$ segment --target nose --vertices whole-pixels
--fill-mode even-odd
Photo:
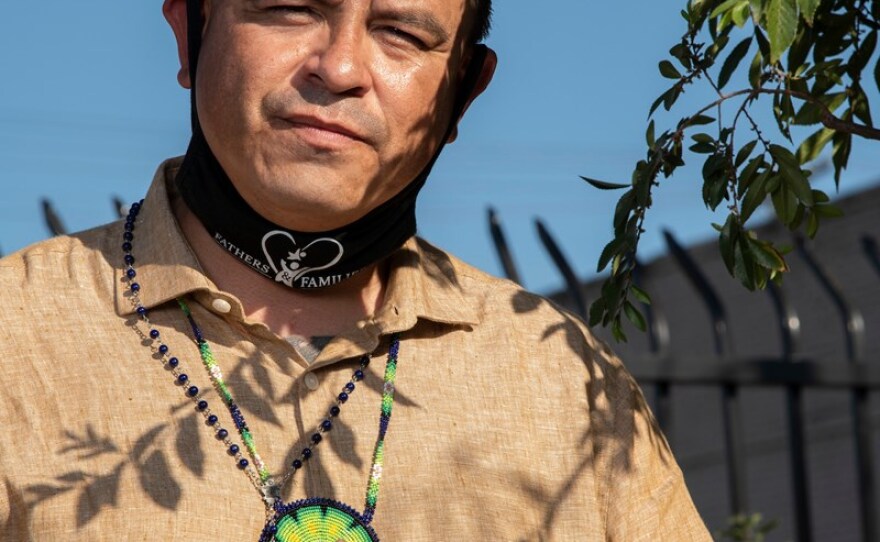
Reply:
[[[371,88],[371,77],[368,65],[368,55],[366,39],[363,33],[351,28],[339,29],[331,34],[328,41],[324,47],[316,51],[312,59],[311,78],[319,81],[329,92],[337,95],[356,96],[364,95]]]

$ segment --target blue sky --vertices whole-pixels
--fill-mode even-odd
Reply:
[[[555,235],[580,276],[592,276],[599,252],[610,235],[610,222],[616,195],[594,191],[577,178],[581,174],[625,183],[643,152],[648,105],[670,85],[657,72],[656,66],[685,28],[678,13],[685,0],[606,2],[573,0],[539,3],[496,0],[495,29],[488,43],[499,52],[500,64],[493,86],[466,116],[458,141],[446,151],[418,202],[421,234],[473,264],[495,274],[501,273],[487,233],[486,207],[498,209],[528,288],[545,293],[562,284],[537,239],[532,221],[540,216]],[[70,230],[87,228],[114,219],[110,198],[117,195],[128,201],[142,197],[160,160],[183,153],[189,136],[187,94],[176,85],[176,47],[160,13],[161,0],[126,2],[115,0],[45,0],[39,3],[9,2],[0,21],[0,151],[2,194],[0,201],[0,247],[6,254],[47,236],[39,210],[40,197],[50,197]],[[688,243],[711,238],[713,217],[699,201],[699,168],[689,168],[665,183],[651,213],[643,248],[645,257],[662,253],[661,227],[667,227]],[[870,144],[858,144],[841,190],[846,194],[880,181],[880,153]],[[685,115],[712,100],[707,91],[694,88],[674,111]],[[834,189],[827,175],[817,179],[821,188]],[[672,124],[678,118],[664,113],[657,121]]]

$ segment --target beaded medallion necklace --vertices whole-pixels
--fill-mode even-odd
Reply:
[[[315,446],[322,442],[359,382],[363,379],[371,358],[369,354],[362,356],[359,365],[330,408],[327,415],[310,438],[310,443],[282,476],[273,478],[258,452],[254,438],[240,409],[233,398],[210,348],[187,303],[180,297],[177,301],[190,326],[204,366],[217,392],[228,410],[250,460],[245,456],[241,446],[233,441],[229,431],[224,429],[200,390],[180,368],[180,360],[170,354],[170,348],[161,341],[161,334],[150,321],[147,310],[140,300],[141,285],[136,281],[135,259],[132,253],[136,218],[143,204],[143,200],[132,205],[125,222],[123,238],[124,272],[133,305],[140,319],[135,328],[173,376],[176,382],[204,417],[207,424],[237,463],[238,468],[246,473],[264,501],[268,518],[258,542],[380,542],[371,525],[377,504],[384,459],[384,444],[393,405],[399,341],[399,335],[393,335],[385,368],[378,436],[375,446],[363,513],[341,502],[324,498],[308,498],[285,504],[281,498],[281,490],[313,455]],[[147,327],[146,334],[141,326]]]

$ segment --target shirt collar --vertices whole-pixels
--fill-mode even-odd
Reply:
[[[417,238],[411,238],[389,259],[389,280],[383,305],[373,320],[380,334],[385,334],[409,330],[420,318],[442,324],[471,326],[478,325],[482,296],[466,295],[462,286],[463,266],[444,252]],[[145,199],[134,230],[133,254],[138,275],[134,280],[141,284],[140,302],[149,309],[188,294],[203,295],[224,295],[203,272],[194,253],[183,235],[172,209],[173,180],[183,158],[166,160],[159,166]],[[126,287],[119,287],[116,296],[116,310],[121,315],[131,315],[135,310]],[[120,249],[118,276],[122,276],[122,254]],[[241,311],[233,302],[234,314]]]
[[[376,317],[383,333],[403,331],[412,327],[419,318],[441,324],[473,326],[478,324],[483,296],[467,295],[462,285],[463,267],[452,259],[449,255],[424,241],[414,237],[390,257],[389,267],[390,273],[384,303]]]
[[[169,190],[177,170],[182,162],[182,157],[165,161],[159,166],[146,196],[135,225],[132,255],[135,259],[134,267],[138,273],[134,280],[141,285],[139,297],[143,306],[149,309],[190,293],[202,290],[217,290],[214,285],[203,272],[193,252],[183,234],[172,210]],[[135,310],[127,288],[117,288],[116,309],[120,315],[131,315]],[[122,253],[120,248],[120,264],[122,259]],[[120,245],[122,230],[120,225]],[[119,277],[123,273],[120,266]],[[118,285],[125,286],[120,281]]]

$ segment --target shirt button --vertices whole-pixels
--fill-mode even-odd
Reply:
[[[319,385],[319,379],[314,373],[310,372],[305,375],[304,380],[305,385],[310,391],[314,391],[318,389]]]
[[[230,303],[224,299],[220,298],[215,298],[212,303],[212,306],[215,311],[224,314],[228,314],[233,309]]]

